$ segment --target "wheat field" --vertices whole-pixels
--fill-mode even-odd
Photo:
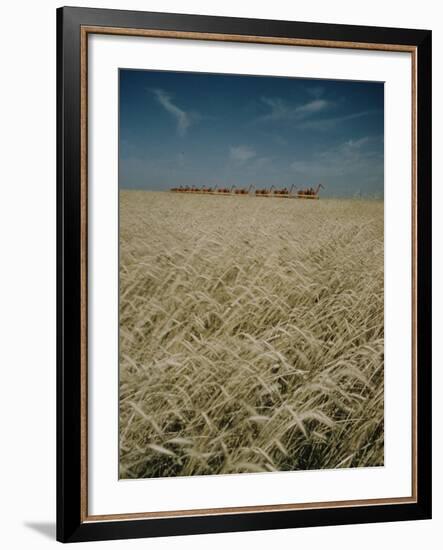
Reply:
[[[383,201],[323,199],[312,201],[248,197],[224,197],[141,191],[120,191],[120,478],[134,478],[379,466],[384,462],[384,297]]]

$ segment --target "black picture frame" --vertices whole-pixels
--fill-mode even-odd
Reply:
[[[57,9],[57,432],[57,540],[67,542],[224,532],[427,519],[431,517],[431,31],[284,21],[67,7]],[[155,517],[147,519],[87,520],[82,512],[82,462],[86,452],[81,430],[85,395],[82,388],[85,383],[81,369],[83,333],[81,312],[82,296],[82,210],[84,203],[81,187],[82,126],[81,111],[81,27],[144,29],[190,33],[200,33],[326,41],[331,47],[336,42],[409,46],[416,51],[416,235],[416,397],[416,476],[417,492],[415,501],[387,504],[323,507],[318,508],[186,516],[180,517]]]

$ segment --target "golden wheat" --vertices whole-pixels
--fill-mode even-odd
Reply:
[[[120,477],[131,478],[373,466],[384,464],[383,405],[384,326],[383,273],[383,202],[366,200],[327,200],[313,201],[169,194],[164,192],[124,191],[120,192]]]

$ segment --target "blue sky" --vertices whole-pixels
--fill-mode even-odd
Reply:
[[[160,71],[145,71],[120,69],[120,117],[119,184],[120,188],[162,190],[181,185],[247,186],[252,183],[258,188],[272,185],[306,187],[322,183],[325,187],[324,196],[383,195],[384,161],[384,83],[343,81]]]

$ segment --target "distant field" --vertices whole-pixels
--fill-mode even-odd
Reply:
[[[120,192],[120,477],[125,478],[155,477],[349,467],[380,466],[384,463],[383,391],[384,342],[383,257],[383,201],[321,199],[317,201],[246,197],[225,197],[134,191]]]

